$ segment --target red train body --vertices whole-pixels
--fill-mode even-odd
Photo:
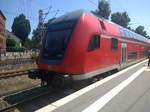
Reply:
[[[80,80],[90,78],[95,76],[101,73],[109,71],[115,69],[119,69],[134,63],[143,59],[146,57],[146,52],[149,48],[149,44],[147,39],[139,35],[106,20],[97,17],[89,13],[82,10],[79,10],[60,17],[52,21],[48,28],[45,36],[43,42],[40,54],[38,60],[38,67],[41,72],[39,77],[43,80],[50,80],[47,78],[53,75],[66,76],[66,75],[70,77],[74,80]]]

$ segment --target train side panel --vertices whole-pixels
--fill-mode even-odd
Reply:
[[[94,71],[96,70],[105,68],[110,67],[110,70],[112,66],[116,66],[117,64],[119,67],[121,56],[121,43],[119,35],[120,35],[119,30],[112,25],[108,23],[106,23],[104,22],[105,27],[105,31],[102,27],[100,23],[100,21],[98,21],[98,18],[95,23],[92,24],[97,24],[96,28],[98,29],[96,29],[92,28],[96,26],[92,25],[94,26],[91,25],[91,30],[93,30],[93,35],[89,35],[91,36],[88,41],[90,41],[91,38],[95,35],[99,35],[100,37],[100,48],[97,49],[86,53],[85,72],[85,73],[88,72]],[[112,49],[112,45],[110,44],[112,44],[111,40],[112,38],[117,39],[118,43],[118,48],[115,50]]]

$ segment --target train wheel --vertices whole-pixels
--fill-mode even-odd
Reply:
[[[45,83],[47,82],[41,79],[41,84],[39,85],[43,86],[48,85]]]

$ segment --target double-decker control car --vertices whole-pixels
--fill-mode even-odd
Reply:
[[[146,53],[150,46],[146,38],[127,29],[101,18],[99,18],[90,13],[83,10],[79,10],[67,14],[57,18],[51,22],[48,27],[44,38],[42,43],[42,47],[40,53],[37,64],[38,64],[39,73],[35,75],[44,81],[49,82],[59,79],[63,80],[67,79],[76,80],[82,80],[91,78],[108,71],[116,69],[120,69],[135,63],[142,60],[146,57]]]

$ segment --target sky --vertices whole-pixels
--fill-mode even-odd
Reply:
[[[11,31],[11,27],[14,19],[15,17],[22,13],[24,13],[30,21],[31,26],[31,30],[30,37],[31,39],[33,29],[36,29],[38,22],[38,13],[39,9],[43,9],[45,13],[47,12],[49,7],[51,6],[52,7],[50,11],[45,20],[45,22],[49,19],[51,18],[60,16],[68,12],[79,9],[84,9],[88,11],[95,10],[97,9],[98,1],[99,0],[0,0],[0,8],[6,17],[7,18],[6,23],[6,30],[7,28],[10,32]],[[136,28],[139,25],[143,25],[150,36],[150,13],[147,11],[150,11],[150,5],[149,7],[150,1],[148,0],[108,0],[110,3],[110,5],[112,13],[117,12],[121,12],[126,11],[131,19],[130,25],[132,28]],[[59,10],[59,11],[56,15],[57,10]]]

